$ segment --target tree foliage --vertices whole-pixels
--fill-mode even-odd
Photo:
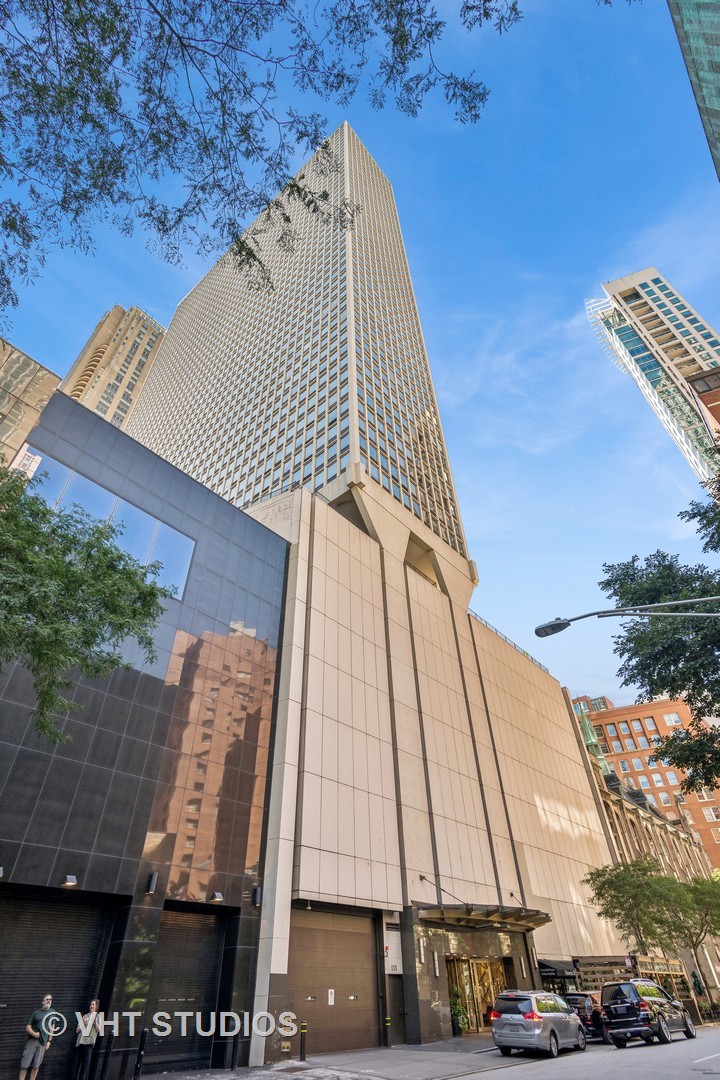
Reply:
[[[289,0],[0,0],[0,308],[17,304],[15,282],[37,274],[49,242],[89,249],[94,222],[105,219],[127,233],[138,223],[147,229],[163,256],[175,262],[188,242],[202,252],[233,250],[240,265],[262,269],[261,230],[244,237],[244,223],[264,211],[290,229],[286,199],[299,199],[311,212],[348,214],[348,207],[330,207],[326,192],[290,180],[295,150],[315,150],[323,138],[324,121],[317,112],[299,107],[301,94],[308,102],[347,105],[362,83],[375,109],[391,100],[400,111],[415,117],[429,93],[438,90],[461,123],[478,121],[489,92],[474,71],[457,72],[443,65],[446,18],[461,30],[473,32],[488,24],[502,33],[523,18],[518,0],[460,0],[440,17],[430,0],[334,0],[315,6]],[[275,198],[285,188],[286,202]]]
[[[720,933],[720,881],[714,875],[707,879],[697,878],[688,883],[676,881],[671,883],[671,904],[666,913],[666,935],[669,942],[677,949],[687,949],[693,954],[698,975],[705,984],[705,991],[710,997],[699,956],[699,950],[708,937],[713,937]]]
[[[643,955],[654,947],[668,947],[671,943],[667,928],[667,915],[677,882],[663,875],[661,867],[655,860],[645,857],[631,862],[602,866],[591,871],[582,881],[589,886],[591,899],[600,917],[614,923],[624,941]]]
[[[709,726],[704,718],[720,715],[720,618],[684,618],[674,615],[667,618],[656,617],[628,619],[621,634],[615,637],[615,652],[623,661],[618,673],[625,685],[636,685],[640,691],[639,702],[658,695],[685,700],[693,718],[689,729],[671,734],[657,742],[657,754],[687,774],[681,786],[685,792],[715,787],[720,780],[720,727]],[[637,555],[625,562],[604,565],[605,578],[598,583],[607,596],[623,607],[720,595],[720,571],[701,564],[688,566],[681,564],[678,556],[658,551],[642,560]],[[684,521],[696,522],[705,552],[720,552],[720,479],[715,478],[705,485],[712,498],[691,503],[690,508],[679,515]],[[720,612],[720,604],[699,604],[697,611]]]
[[[36,698],[34,717],[37,732],[55,742],[62,740],[55,716],[78,707],[62,693],[73,685],[69,675],[71,668],[86,677],[106,677],[123,664],[121,650],[124,639],[135,638],[148,662],[154,660],[153,630],[171,593],[157,584],[158,563],[144,566],[120,549],[116,542],[122,527],[94,520],[78,507],[55,513],[41,497],[31,492],[32,482],[22,473],[0,465],[0,665],[18,660],[31,672]]]
[[[699,976],[704,979],[698,951],[707,938],[720,934],[720,881],[717,874],[684,882],[663,874],[662,869],[655,860],[645,857],[631,862],[599,867],[589,873],[583,881],[590,887],[591,898],[599,916],[613,922],[628,945],[643,953],[656,946],[671,952],[688,949],[693,955]]]

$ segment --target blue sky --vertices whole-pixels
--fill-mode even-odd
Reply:
[[[533,626],[557,615],[568,616],[607,605],[596,584],[603,564],[663,548],[694,562],[703,559],[693,533],[675,515],[700,493],[694,475],[630,380],[613,367],[592,335],[584,314],[585,298],[601,295],[600,282],[655,264],[716,329],[720,327],[720,191],[665,0],[600,7],[593,0],[524,0],[525,20],[506,35],[448,33],[443,60],[474,67],[492,90],[483,119],[474,127],[458,126],[441,102],[430,102],[417,120],[371,110],[361,98],[345,110],[325,109],[330,130],[346,117],[393,183],[471,555],[481,574],[472,608],[543,662],[572,693],[606,694],[619,704],[635,700],[634,690],[618,688],[611,621],[588,620],[545,642],[534,637]],[[190,252],[183,267],[168,267],[147,250],[141,232],[129,240],[100,228],[94,257],[55,250],[37,284],[23,291],[8,336],[17,346],[63,375],[100,317],[113,303],[138,304],[166,326],[178,302],[210,265]]]

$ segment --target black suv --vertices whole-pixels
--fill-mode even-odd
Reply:
[[[643,979],[632,979],[625,982],[606,983],[602,988],[601,1001],[605,1025],[609,1038],[617,1048],[624,1048],[630,1038],[639,1038],[650,1044],[656,1036],[660,1043],[669,1043],[675,1030],[682,1031],[688,1039],[695,1038],[696,1032],[691,1018],[680,1002],[674,999],[653,982]]]
[[[579,1016],[583,1024],[587,1038],[596,1037],[607,1043],[609,1039],[606,1032],[600,1004],[599,994],[594,994],[579,992],[567,992],[563,997]]]

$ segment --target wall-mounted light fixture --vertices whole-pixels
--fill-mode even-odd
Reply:
[[[438,955],[437,951],[433,951],[433,963],[434,975],[438,978],[440,973],[439,968],[439,962]]]
[[[149,874],[146,885],[146,889],[145,891],[146,895],[153,895],[156,889],[158,881],[158,872],[153,872]]]
[[[418,942],[419,962],[424,965],[425,959],[425,944],[423,939],[419,937]]]
[[[77,876],[70,874],[66,874],[62,883],[62,888],[73,888],[77,886]]]
[[[262,885],[256,885],[252,890],[251,898],[252,906],[259,908],[262,902]]]
[[[210,902],[215,903],[222,903],[224,899],[222,892],[218,891],[214,891],[209,898]]]

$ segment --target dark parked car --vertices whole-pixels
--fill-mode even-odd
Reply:
[[[624,1048],[630,1038],[639,1038],[649,1044],[656,1036],[660,1043],[666,1044],[672,1040],[672,1031],[682,1031],[688,1039],[695,1038],[696,1032],[692,1019],[680,1001],[673,998],[653,982],[642,979],[633,979],[625,982],[606,983],[602,989],[601,999],[605,1025],[610,1039],[617,1048]]]
[[[605,1029],[599,995],[579,992],[570,992],[563,995],[565,999],[578,1015],[583,1024],[587,1038],[599,1038],[604,1042],[609,1042],[609,1038]]]

